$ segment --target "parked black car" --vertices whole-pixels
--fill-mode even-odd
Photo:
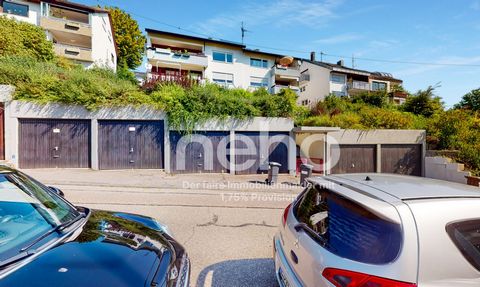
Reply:
[[[103,211],[74,206],[63,198],[63,193],[58,189],[46,186],[16,170],[0,167],[0,286],[35,286],[39,287],[80,286],[153,286],[184,287],[189,285],[190,263],[184,248],[173,239],[168,229],[151,218],[125,213]]]

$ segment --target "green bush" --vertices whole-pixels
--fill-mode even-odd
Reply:
[[[12,56],[29,57],[41,61],[50,61],[56,58],[53,49],[53,44],[47,40],[45,33],[42,28],[23,22],[8,18],[5,16],[0,16],[0,57],[5,56]]]

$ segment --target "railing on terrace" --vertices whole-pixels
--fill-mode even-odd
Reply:
[[[368,91],[371,90],[371,87],[369,83],[368,82],[354,81],[349,83],[348,84],[348,89],[366,90]]]

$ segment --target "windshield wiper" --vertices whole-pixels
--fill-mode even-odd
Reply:
[[[29,257],[35,254],[35,252],[22,252],[18,254],[2,261],[0,261],[0,269],[3,269],[9,265],[13,264],[24,259]]]
[[[82,213],[79,213],[76,217],[70,220],[60,224],[51,229],[37,238],[32,242],[20,249],[20,252],[24,252],[26,251],[39,242],[51,234],[55,232],[61,231],[70,226],[74,223],[82,218],[86,218],[86,214]]]

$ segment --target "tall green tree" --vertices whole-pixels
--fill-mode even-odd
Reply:
[[[131,69],[138,67],[142,62],[146,42],[146,38],[142,33],[136,20],[131,17],[131,15],[116,7],[105,7],[110,13],[112,20],[112,24],[114,31],[115,41],[118,48],[118,57],[117,64],[120,68],[126,66]]]
[[[5,56],[26,57],[33,58],[40,61],[48,61],[53,60],[55,56],[52,43],[47,40],[45,33],[40,27],[27,23],[8,18],[4,16],[0,16],[0,56]]]
[[[416,115],[420,115],[425,117],[429,117],[438,112],[443,111],[444,107],[441,98],[435,94],[435,89],[440,86],[438,84],[434,86],[430,86],[426,89],[417,91],[415,94],[408,97],[402,107],[404,111],[412,113]]]
[[[461,101],[457,104],[455,106],[456,109],[466,109],[476,111],[480,111],[480,88],[476,89],[475,89],[468,93],[463,96]]]

